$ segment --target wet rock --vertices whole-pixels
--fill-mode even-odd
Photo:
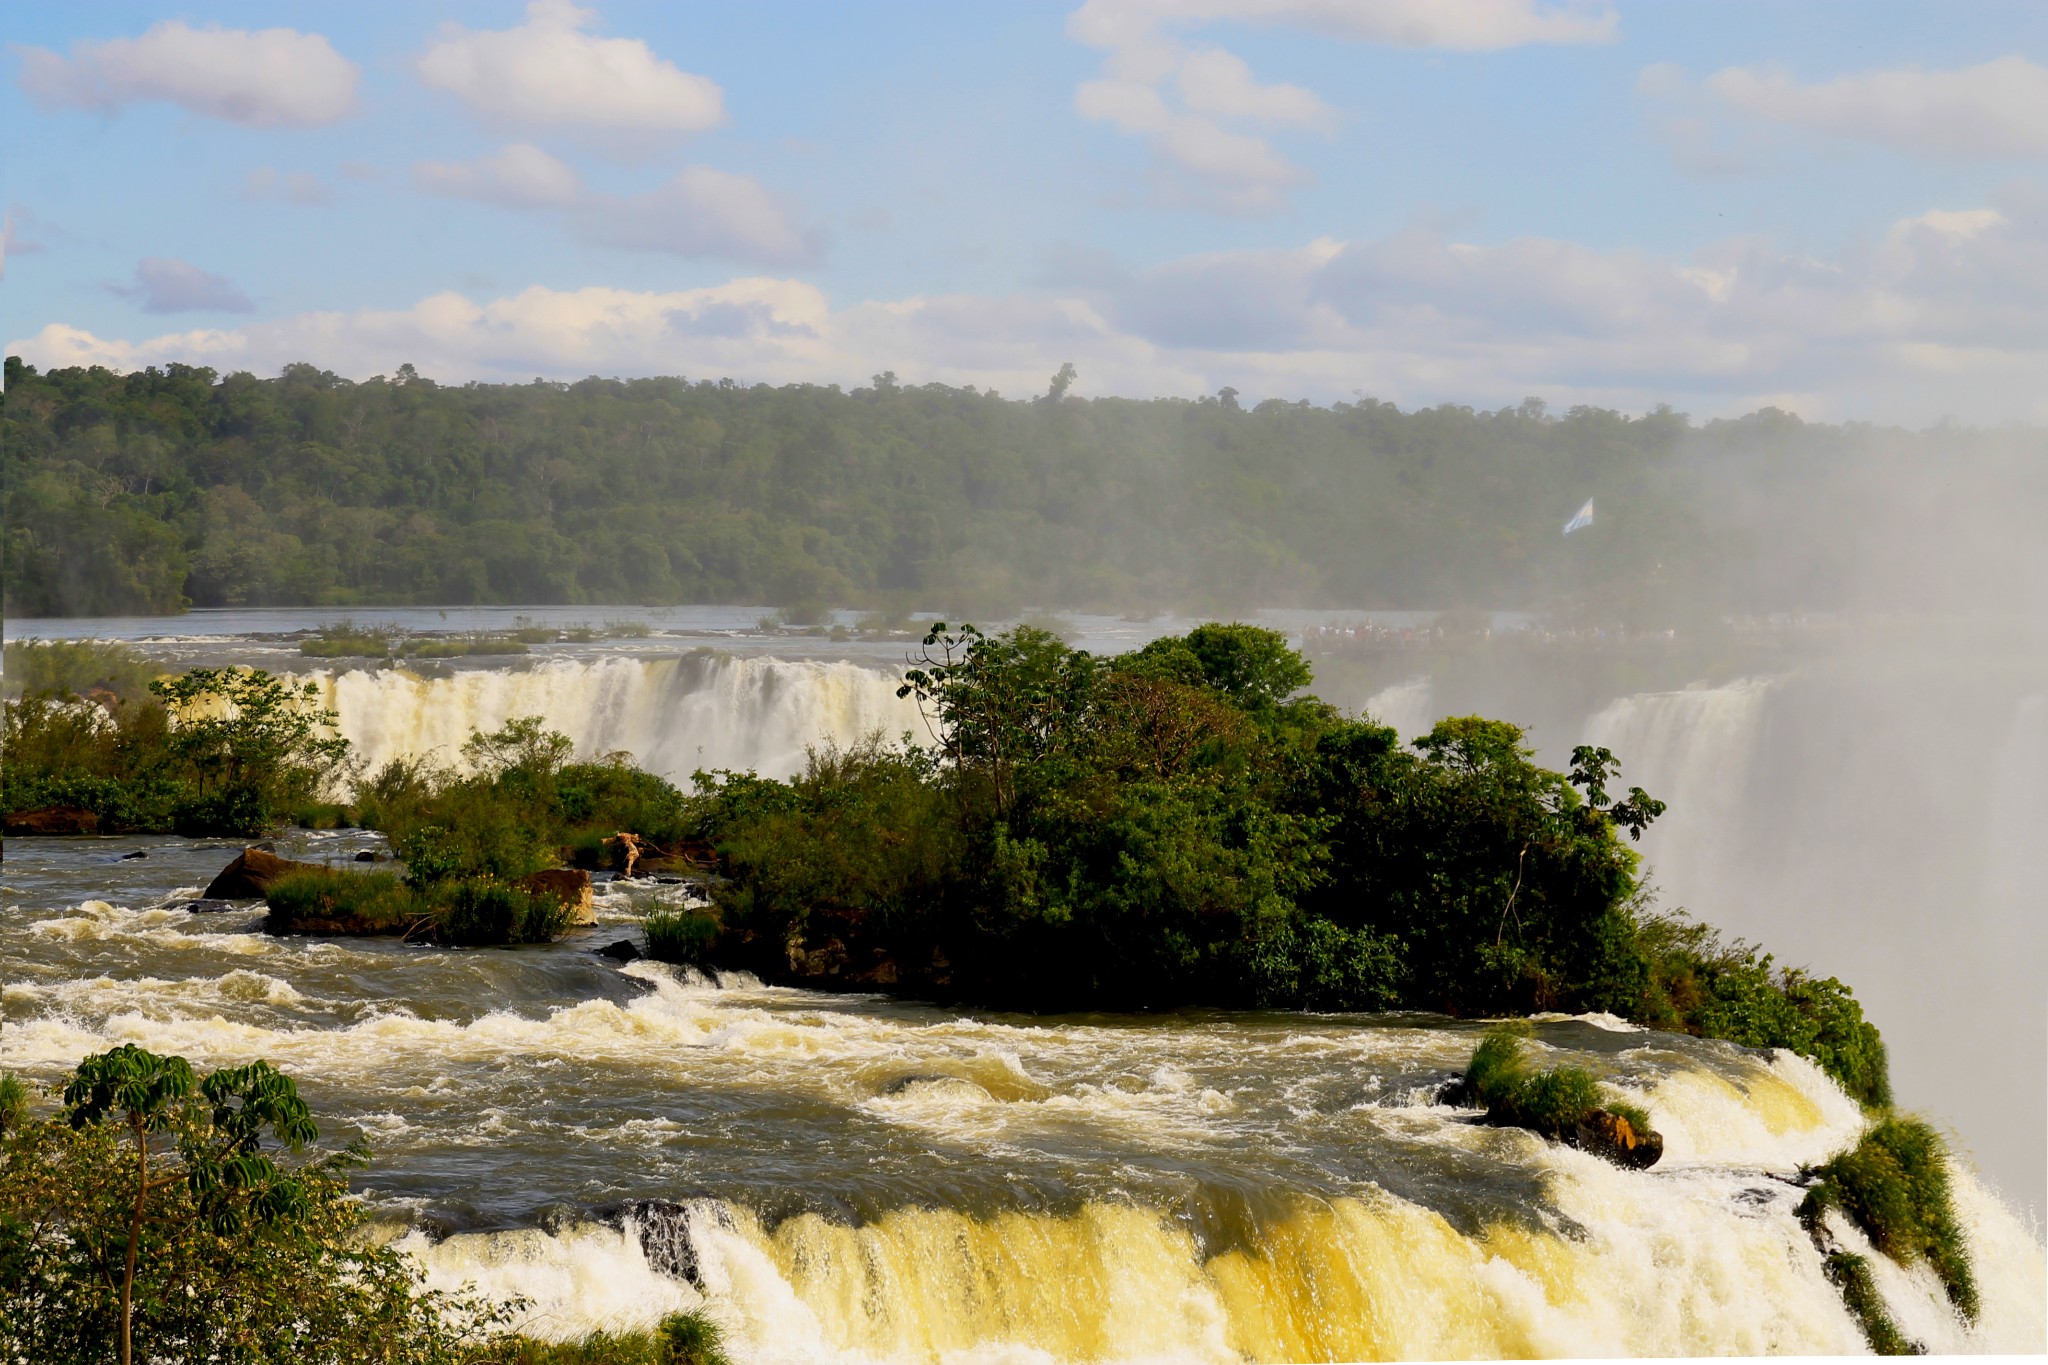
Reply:
[[[377,853],[371,850],[361,850],[354,855],[354,861],[359,862],[374,862],[378,860],[379,856]]]
[[[1465,1108],[1479,1107],[1477,1099],[1470,1092],[1470,1088],[1462,1074],[1452,1077],[1436,1086],[1429,1102],[1436,1105]]]
[[[123,855],[120,860],[125,861],[142,859],[146,859],[148,855],[146,851],[136,850]]]
[[[699,1255],[691,1237],[688,1214],[684,1205],[667,1200],[646,1199],[625,1201],[595,1211],[598,1218],[610,1226],[633,1230],[650,1267],[660,1274],[703,1288]],[[729,1220],[719,1217],[718,1222],[726,1225]]]
[[[552,894],[571,909],[571,924],[578,926],[588,926],[596,923],[591,878],[589,872],[579,869],[547,869],[515,879],[513,885],[532,894]]]
[[[294,872],[324,870],[321,864],[283,859],[260,847],[253,846],[246,849],[226,866],[209,884],[202,893],[202,900],[256,899],[265,897],[271,885],[280,878]]]
[[[631,940],[621,940],[592,951],[596,954],[621,962],[629,962],[639,959],[642,955],[638,947]]]
[[[9,836],[51,836],[93,834],[99,831],[99,816],[95,812],[75,807],[53,806],[9,813],[4,819],[4,835]]]
[[[1628,1118],[1604,1109],[1592,1111],[1580,1119],[1565,1139],[1571,1145],[1628,1169],[1648,1169],[1662,1157],[1663,1138],[1652,1129],[1638,1129]]]

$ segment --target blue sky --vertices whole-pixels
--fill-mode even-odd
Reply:
[[[443,380],[665,373],[856,385],[877,371],[1022,395],[1072,359],[1084,394],[1193,394],[1231,384],[1253,397],[1507,404],[1523,398],[1728,415],[1771,402],[1822,419],[2043,421],[2048,403],[2048,8],[2035,4],[1554,3],[1550,0],[1090,0],[1062,5],[538,3],[31,6],[10,5],[4,102],[7,350],[39,365],[187,361],[267,373],[301,358],[359,378],[409,362]]]

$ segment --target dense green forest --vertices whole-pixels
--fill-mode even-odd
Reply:
[[[9,357],[5,389],[6,611],[15,616],[177,612],[187,606],[742,602],[1003,612],[1022,607],[1237,611],[1262,606],[1539,608],[1562,617],[1663,628],[1740,612],[1859,605],[1877,581],[1889,604],[1928,605],[1962,583],[2036,583],[2024,573],[1954,569],[1957,517],[2048,510],[2048,450],[2036,433],[1905,432],[1809,425],[1775,409],[1700,426],[1666,409],[1638,417],[1588,407],[1553,416],[1537,400],[1492,412],[1449,406],[1407,412],[1371,399],[1325,407],[1280,401],[1076,399],[1061,385],[1030,401],[879,376],[865,389],[656,379],[442,386],[410,370],[358,383],[300,364],[271,379],[179,365],[120,374],[101,368],[38,371]],[[1559,527],[1588,496],[1599,502],[1595,527],[1567,538]]]

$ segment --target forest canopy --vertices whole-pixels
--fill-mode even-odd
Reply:
[[[2038,565],[1988,573],[1954,548],[1988,555],[1998,536],[1953,534],[1958,515],[2033,515],[2048,507],[2048,448],[2038,434],[1816,426],[1775,410],[1700,425],[1664,408],[1639,417],[1584,406],[1555,415],[1536,399],[1491,412],[1449,405],[1407,412],[1372,398],[1320,408],[1304,402],[1073,397],[1068,370],[1032,400],[880,377],[856,390],[662,378],[442,386],[411,371],[355,382],[301,363],[270,379],[176,364],[121,374],[99,367],[39,371],[9,357],[4,401],[6,610],[17,617],[176,612],[189,606],[744,602],[1004,613],[1022,607],[1230,612],[1264,606],[1537,609],[1568,618],[1660,628],[1751,612],[1856,606],[1876,590],[1888,606],[1938,605],[1961,584],[1995,582],[2042,594]],[[1560,526],[1588,496],[1599,504],[1595,526],[1566,538]]]

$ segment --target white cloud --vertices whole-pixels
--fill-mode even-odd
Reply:
[[[133,285],[112,286],[113,292],[137,300],[143,312],[156,314],[197,311],[251,312],[255,307],[248,297],[228,279],[174,258],[150,257],[140,261],[135,269]]]
[[[816,233],[799,230],[778,198],[750,177],[692,165],[652,192],[629,196],[592,196],[575,215],[576,231],[587,240],[629,249],[661,252],[686,257],[711,257],[758,265],[787,266],[815,264],[823,257],[823,242]]]
[[[605,136],[611,145],[704,130],[725,122],[722,90],[709,78],[681,70],[636,39],[596,37],[587,32],[597,13],[564,0],[531,0],[524,25],[506,30],[478,31],[446,24],[415,64],[424,83],[458,97],[478,118],[493,126],[510,129],[565,129]]]
[[[673,373],[777,382],[857,383],[888,367],[912,382],[938,381],[1036,393],[1062,361],[1074,361],[1089,393],[1198,395],[1228,383],[1255,397],[1347,398],[1358,391],[1404,403],[1512,404],[1526,394],[1641,410],[1665,400],[1701,416],[1735,414],[1772,402],[1820,419],[2048,421],[2048,198],[2015,188],[1991,206],[1932,210],[1897,222],[1867,245],[1823,261],[1753,238],[1734,238],[1682,259],[1539,238],[1473,244],[1422,227],[1382,238],[1190,257],[1144,271],[1093,265],[1042,292],[874,300],[834,308],[814,286],[790,279],[746,278],[708,289],[672,293],[534,288],[483,303],[443,293],[404,309],[309,314],[227,331],[194,331],[128,343],[56,323],[9,347],[34,364],[103,363],[125,367],[171,359],[268,371],[300,359],[362,377],[410,360],[445,380]]]
[[[1193,52],[1179,66],[1175,81],[1184,105],[1196,113],[1247,120],[1270,126],[1289,126],[1331,131],[1336,121],[1336,113],[1311,90],[1291,84],[1258,84],[1243,61],[1219,47]]]
[[[1402,47],[1473,51],[1498,50],[1533,44],[1612,43],[1619,35],[1619,19],[1610,4],[1527,0],[1088,0],[1069,20],[1069,34],[1095,46],[1123,46],[1159,29],[1227,22],[1294,27],[1338,38]]]
[[[1209,117],[1175,110],[1158,89],[1138,82],[1111,79],[1085,82],[1076,90],[1075,107],[1085,118],[1109,123],[1125,134],[1146,138],[1156,154],[1185,179],[1165,184],[1161,198],[1191,202],[1233,213],[1256,214],[1276,212],[1286,206],[1285,191],[1308,180],[1308,174],[1279,155],[1263,137],[1228,130]]]
[[[156,24],[140,37],[73,44],[69,58],[43,48],[21,47],[20,85],[40,108],[90,108],[110,111],[136,102],[163,101],[200,115],[257,128],[311,127],[330,123],[347,115],[355,106],[358,68],[335,51],[325,36],[283,28],[254,31],[208,27],[200,30],[176,20]]]
[[[245,179],[242,190],[243,197],[254,201],[281,200],[305,206],[323,205],[332,201],[333,195],[329,187],[314,174],[303,172],[282,174],[273,168],[262,167],[251,171]]]
[[[1929,158],[2039,158],[2048,155],[2048,69],[2017,56],[2009,56],[1973,67],[1950,70],[1873,70],[1841,76],[1823,83],[1803,84],[1779,68],[1727,68],[1708,77],[1703,85],[1728,109],[1754,119],[1845,139],[1872,142],[1906,153]]]
[[[749,177],[702,166],[686,167],[658,188],[634,196],[588,192],[575,169],[532,144],[514,143],[487,158],[468,163],[419,163],[412,168],[413,183],[421,192],[459,197],[516,209],[562,210],[577,237],[597,244],[689,258],[716,258],[750,265],[782,267],[814,265],[823,259],[822,235],[796,226],[783,200]]]
[[[412,167],[412,183],[423,192],[466,198],[513,208],[569,207],[583,199],[583,182],[572,167],[530,143],[512,143],[493,155],[471,163],[421,162]]]
[[[1259,82],[1240,58],[1219,46],[1188,50],[1178,34],[1221,22],[1293,27],[1343,39],[1411,47],[1486,50],[1529,44],[1612,41],[1618,22],[1609,6],[1576,3],[1542,4],[1535,0],[1088,0],[1067,19],[1068,37],[1106,52],[1102,77],[1077,87],[1075,106],[1081,116],[1146,140],[1160,165],[1156,197],[1237,214],[1267,214],[1286,208],[1288,191],[1312,178],[1260,135],[1242,128],[1334,131],[1338,115],[1317,93],[1299,85]]]

